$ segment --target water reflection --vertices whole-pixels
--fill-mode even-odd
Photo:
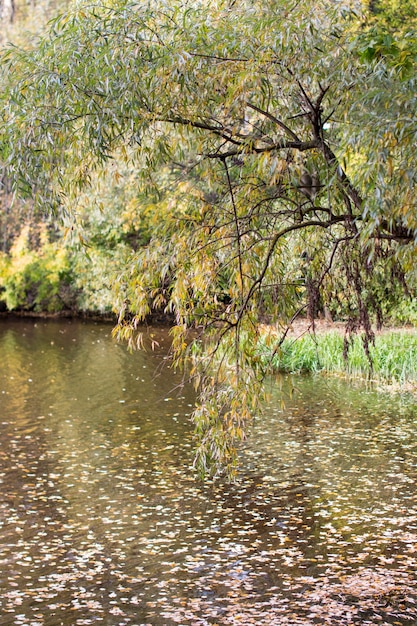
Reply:
[[[391,397],[323,378],[288,378],[271,386],[272,401],[264,416],[255,421],[252,436],[243,454],[243,472],[238,485],[199,484],[192,472],[192,434],[188,419],[194,396],[163,360],[169,338],[160,331],[160,352],[131,354],[111,340],[111,326],[76,322],[1,322],[0,327],[0,423],[0,518],[1,558],[0,581],[0,625],[149,624],[335,624],[415,624],[417,531],[416,468],[416,407],[411,397]]]

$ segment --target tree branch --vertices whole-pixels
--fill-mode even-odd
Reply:
[[[271,121],[278,125],[282,129],[296,142],[300,142],[299,138],[288,126],[279,119],[267,111],[261,109],[255,105],[247,101],[246,104],[248,107],[266,117]]]
[[[324,141],[322,141],[321,148],[326,161],[336,172],[339,181],[343,189],[358,210],[362,210],[363,204],[363,200],[358,191],[353,186],[345,172],[341,166],[336,156],[328,144]]]
[[[256,280],[252,284],[243,303],[238,316],[240,320],[249,302],[256,290],[262,283],[267,271],[273,254],[278,241],[288,233],[312,226],[324,228],[328,228],[347,219],[345,215],[343,216],[334,216],[329,220],[325,222],[317,220],[311,220],[291,225],[277,232],[273,237],[260,274]]]
[[[287,141],[283,140],[267,146],[261,147],[247,143],[241,143],[239,148],[233,149],[226,152],[221,152],[207,153],[205,156],[212,159],[223,159],[229,157],[250,153],[258,154],[289,149],[295,149],[301,151],[305,151],[320,147],[320,143],[316,140],[308,141]]]

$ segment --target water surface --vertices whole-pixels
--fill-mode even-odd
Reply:
[[[152,330],[161,345],[156,351],[131,354],[111,339],[111,326],[90,322],[0,321],[0,625],[42,626],[105,625],[238,624],[307,625],[312,624],[417,624],[417,502],[417,409],[413,397],[383,394],[334,379],[291,376],[270,384],[271,401],[263,416],[255,421],[252,436],[243,452],[241,477],[236,485],[199,483],[192,470],[193,444],[189,416],[194,403],[192,390],[169,367],[165,357],[169,343],[166,331]]]

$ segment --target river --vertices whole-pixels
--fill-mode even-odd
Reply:
[[[242,453],[242,471],[236,484],[200,482],[193,473],[193,437],[189,417],[194,403],[193,392],[170,367],[166,355],[170,339],[166,330],[149,330],[160,343],[156,350],[131,354],[111,338],[111,325],[79,321],[0,320],[0,626],[162,625],[259,624],[286,626],[373,624],[417,625],[417,402],[409,395],[392,395],[327,377],[286,377],[270,383],[271,399],[263,415],[255,420],[251,436]]]

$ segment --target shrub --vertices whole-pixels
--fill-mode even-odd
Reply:
[[[0,286],[1,292],[0,299],[4,301],[8,310],[18,310],[58,312],[70,306],[73,295],[71,287],[71,275],[68,257],[65,248],[57,242],[51,243],[48,238],[47,230],[45,225],[38,227],[36,250],[31,247],[31,227],[26,224],[14,242],[9,254],[0,253]]]

